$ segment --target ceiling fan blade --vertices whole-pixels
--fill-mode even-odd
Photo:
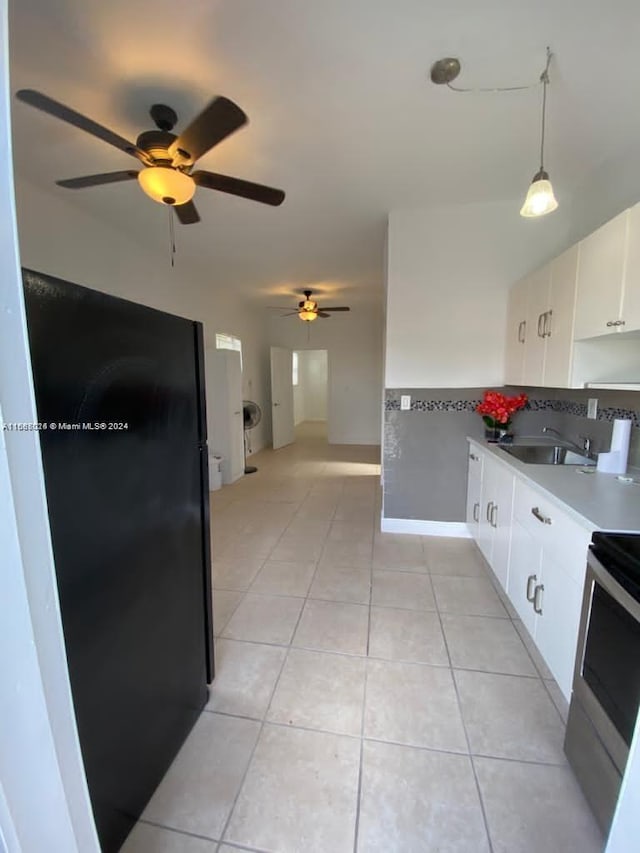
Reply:
[[[285,193],[281,190],[246,181],[236,178],[205,171],[196,171],[190,175],[198,186],[231,194],[273,206],[278,206],[284,201]]]
[[[317,312],[317,316],[324,318],[330,318],[331,315],[327,313],[323,310],[320,310]]]
[[[201,221],[197,209],[192,201],[190,201],[184,204],[174,206],[175,213],[180,222],[185,225],[197,223]]]
[[[50,115],[76,127],[134,157],[147,165],[151,162],[147,154],[131,142],[85,116],[37,91],[29,89],[23,89],[16,92],[16,97],[25,103]]]
[[[180,155],[186,162],[193,163],[209,150],[248,122],[248,117],[235,103],[224,97],[217,97],[200,113],[172,144],[169,150],[172,156]]]
[[[139,172],[132,170],[122,171],[92,175],[69,179],[61,180],[55,183],[60,186],[71,189],[78,189],[132,180],[137,178]]]
[[[324,312],[343,312],[350,311],[350,307],[345,306],[335,307],[324,307],[323,305],[322,310]]]

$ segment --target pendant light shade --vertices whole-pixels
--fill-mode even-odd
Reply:
[[[547,47],[547,64],[540,78],[543,85],[540,157],[540,168],[533,178],[523,205],[520,211],[520,215],[527,218],[539,217],[555,211],[558,205],[548,174],[544,168],[544,151],[546,108],[546,91],[549,80],[548,70],[552,55]]]
[[[520,211],[520,215],[527,218],[541,216],[554,211],[559,206],[554,194],[553,188],[547,174],[544,170],[540,170],[534,177],[530,186],[524,203]]]

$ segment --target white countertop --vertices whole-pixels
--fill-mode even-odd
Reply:
[[[469,437],[468,441],[512,470],[534,488],[550,499],[554,500],[580,524],[591,530],[603,530],[621,532],[640,532],[640,483],[624,483],[617,479],[617,475],[604,473],[589,469],[587,474],[580,466],[533,464],[525,463],[510,455],[498,445]],[[640,479],[640,471],[630,471],[628,475],[636,474],[636,479]],[[532,443],[524,441],[515,444]],[[537,441],[539,445],[545,442]]]

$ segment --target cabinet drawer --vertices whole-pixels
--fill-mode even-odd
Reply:
[[[567,516],[558,506],[524,483],[516,477],[514,508],[514,517],[525,529],[529,531],[536,541],[570,577],[581,585],[585,575],[587,551],[591,536],[590,532]]]

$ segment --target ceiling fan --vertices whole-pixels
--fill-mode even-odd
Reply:
[[[329,318],[332,312],[345,312],[350,311],[350,307],[346,306],[330,307],[319,307],[317,302],[311,299],[313,291],[309,290],[304,290],[303,292],[305,299],[299,302],[297,310],[281,315],[286,316],[297,315],[302,321],[311,322],[319,317],[324,318]]]
[[[143,191],[155,201],[174,207],[177,217],[182,224],[193,224],[201,220],[192,199],[197,187],[224,192],[277,207],[284,201],[285,193],[281,190],[203,170],[192,171],[196,161],[216,145],[248,122],[248,117],[235,103],[224,97],[215,97],[178,137],[172,131],[178,119],[174,109],[162,104],[153,105],[149,112],[158,129],[143,131],[138,137],[135,144],[85,116],[37,91],[23,88],[16,93],[16,97],[25,103],[78,128],[136,158],[144,167],[140,170],[127,170],[56,181],[58,185],[72,190],[137,179]]]

